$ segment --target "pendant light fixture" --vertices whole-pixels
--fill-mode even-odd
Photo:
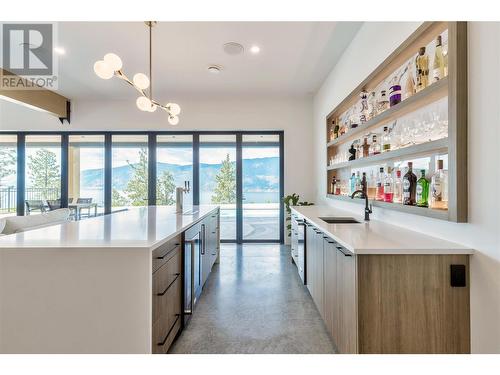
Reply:
[[[163,105],[153,99],[152,70],[152,29],[156,22],[152,21],[145,22],[149,30],[149,77],[142,73],[136,73],[131,81],[121,70],[123,65],[120,57],[113,53],[106,54],[102,60],[97,61],[94,65],[94,71],[98,77],[105,79],[109,79],[115,76],[125,81],[137,90],[140,95],[136,101],[137,107],[142,111],[149,112],[153,112],[158,108],[165,110],[168,114],[168,122],[172,125],[177,125],[179,122],[179,115],[181,111],[180,105],[173,103],[168,103]]]

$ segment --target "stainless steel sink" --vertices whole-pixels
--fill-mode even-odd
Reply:
[[[351,217],[320,217],[320,219],[330,224],[350,224],[359,223],[361,222]]]

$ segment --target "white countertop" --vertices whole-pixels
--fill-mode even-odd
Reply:
[[[350,212],[326,206],[298,206],[291,209],[302,216],[313,225],[354,254],[473,254],[474,250],[461,245],[383,222],[374,220],[365,223],[361,215],[354,215]],[[320,217],[351,217],[361,222],[353,224],[329,224],[320,219]]]
[[[137,248],[154,249],[213,212],[219,206],[205,205],[185,207],[184,213],[175,213],[175,207],[169,206],[154,206],[133,208],[128,210],[98,217],[55,225],[30,231],[0,237],[0,249],[47,248]]]

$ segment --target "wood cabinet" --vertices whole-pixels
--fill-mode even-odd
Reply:
[[[204,285],[209,275],[214,264],[218,258],[219,248],[219,214],[218,211],[205,218],[201,224],[202,238],[202,246],[201,253],[202,257],[201,261],[202,271],[202,285]]]
[[[470,353],[469,275],[469,256],[445,254],[407,255],[355,255],[308,223],[306,231],[307,277],[307,287],[339,352],[347,354],[362,353]]]
[[[182,281],[181,273],[182,267],[182,261],[181,240],[179,235],[153,251],[152,298],[152,353],[157,354],[167,352],[171,344],[179,331],[181,324],[181,303]]]

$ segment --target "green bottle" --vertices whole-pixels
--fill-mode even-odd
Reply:
[[[419,180],[417,181],[416,192],[416,205],[420,207],[428,207],[429,187],[429,182],[425,177],[425,170],[421,170],[421,176]]]

